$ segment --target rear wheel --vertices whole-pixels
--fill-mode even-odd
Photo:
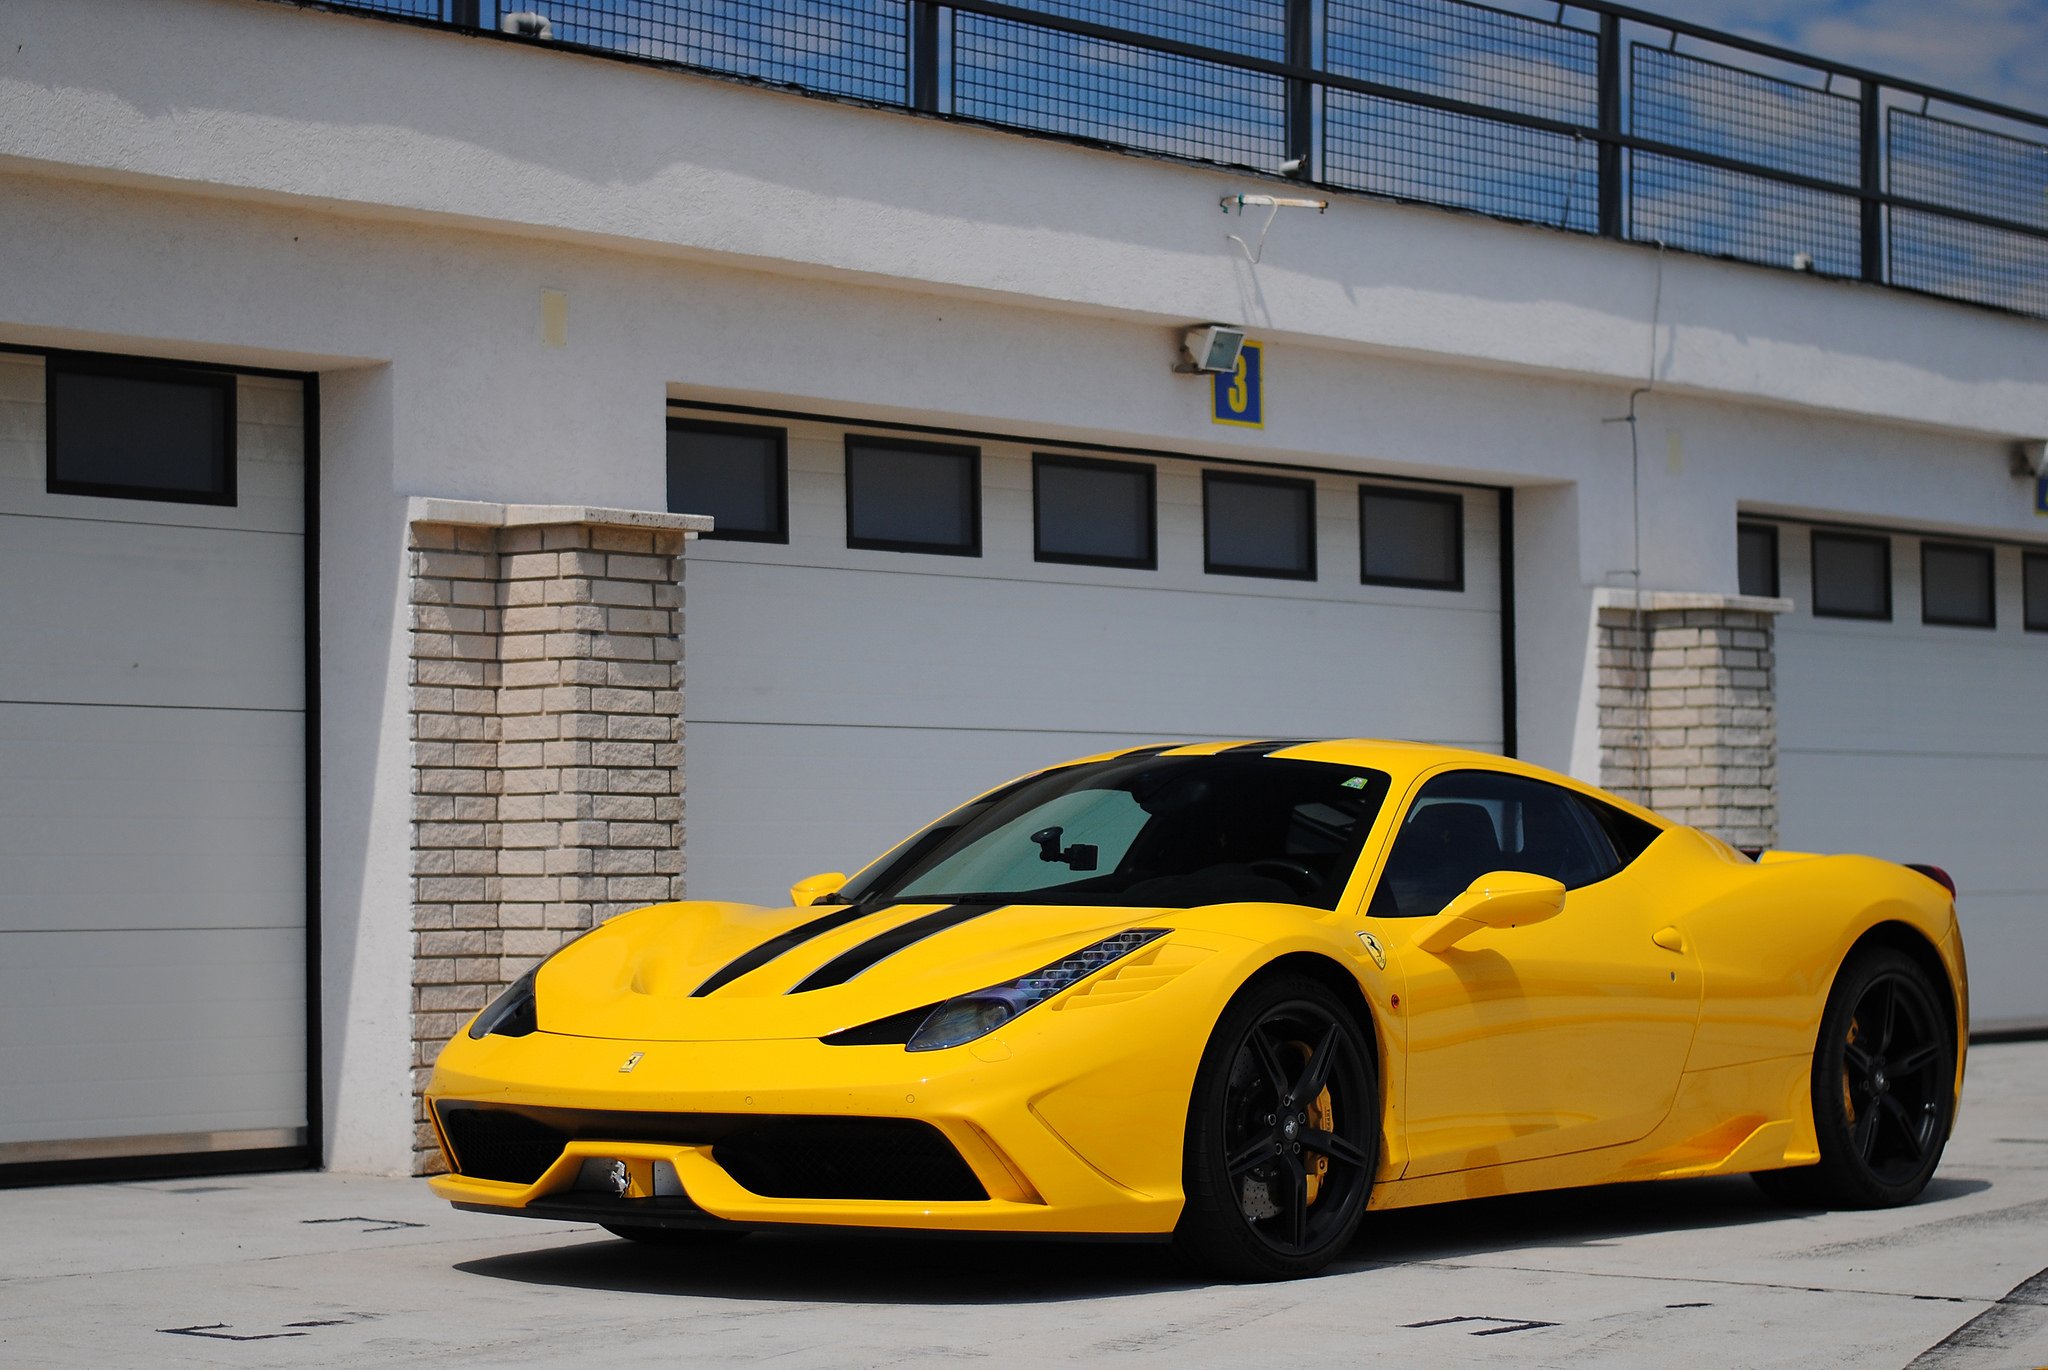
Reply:
[[[1890,1207],[1910,1202],[1924,1189],[1939,1162],[1953,1117],[1954,1035],[1941,1005],[1940,990],[1920,964],[1893,948],[1873,948],[1853,956],[1836,979],[1824,1013],[1812,1069],[1812,1100],[1821,1156],[1819,1165],[1758,1173],[1754,1178],[1768,1195],[1783,1202],[1822,1207]]]
[[[1321,982],[1288,974],[1253,983],[1227,1007],[1204,1052],[1191,1102],[1184,1157],[1186,1203],[1174,1240],[1183,1253],[1205,1269],[1236,1279],[1269,1280],[1311,1275],[1343,1251],[1359,1227],[1376,1166],[1381,1121],[1376,1072],[1370,1046],[1346,1007]]]

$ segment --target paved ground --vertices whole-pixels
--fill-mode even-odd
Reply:
[[[1767,1207],[1745,1179],[1620,1187],[1486,1201],[1372,1217],[1351,1257],[1326,1277],[1278,1287],[1201,1286],[1154,1249],[786,1235],[751,1238],[706,1262],[667,1258],[588,1228],[453,1213],[415,1182],[306,1174],[0,1192],[0,1366],[374,1366],[428,1359],[451,1366],[774,1362],[779,1365],[1001,1365],[1053,1361],[1212,1365],[1356,1365],[2048,1367],[2048,1042],[1977,1049],[1959,1131],[1927,1196],[1904,1211],[1789,1216]]]

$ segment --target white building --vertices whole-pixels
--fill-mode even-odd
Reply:
[[[2047,750],[2025,721],[2048,685],[2048,537],[2033,478],[2048,420],[2048,128],[1961,98],[1546,4],[1511,12],[1401,0],[1508,57],[1452,84],[1445,40],[1390,27],[1391,0],[1246,0],[1240,25],[1161,3],[1151,35],[1119,49],[1051,0],[1042,26],[904,0],[666,6],[673,22],[628,28],[617,5],[534,3],[549,37],[502,36],[460,0],[312,6],[266,0],[15,0],[0,9],[0,998],[0,1179],[297,1163],[390,1172],[426,1162],[411,1097],[419,1065],[492,988],[596,916],[680,893],[773,902],[796,876],[857,866],[960,797],[1026,768],[1136,740],[1367,734],[1499,748],[1613,786],[1748,845],[1857,850],[1951,869],[1973,957],[1973,1025],[1986,1032],[2048,1025],[2048,869],[2034,847]],[[1187,327],[1241,325],[1259,345],[1256,394],[1175,371]],[[1218,211],[1237,194],[1329,200],[1311,209]],[[822,88],[809,94],[679,68],[680,62]],[[1251,54],[1229,69],[1174,43]],[[1313,187],[1264,173],[1295,154]]]

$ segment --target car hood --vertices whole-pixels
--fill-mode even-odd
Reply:
[[[566,948],[542,967],[536,982],[538,1027],[547,1033],[639,1040],[722,1040],[816,1038],[1013,979],[1131,927],[1173,927],[1186,911],[1131,907],[906,903],[859,910],[843,906],[771,909],[734,903],[693,902],[654,906],[610,921]]]

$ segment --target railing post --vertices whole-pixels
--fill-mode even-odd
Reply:
[[[1615,14],[1603,12],[1600,17],[1597,52],[1597,106],[1598,129],[1604,136],[1597,151],[1598,231],[1601,236],[1618,239],[1624,236],[1623,213],[1622,148],[1613,139],[1621,135],[1622,75],[1620,20]]]
[[[453,25],[460,28],[475,29],[481,27],[480,0],[451,0],[450,19]]]
[[[928,0],[912,0],[909,6],[908,58],[910,66],[908,91],[911,107],[920,112],[935,113],[939,111],[939,5]]]
[[[1313,153],[1313,92],[1311,83],[1305,79],[1289,79],[1286,84],[1285,131],[1285,160],[1296,168],[1292,174],[1303,180],[1314,180]],[[1305,70],[1313,65],[1313,0],[1285,0],[1285,60],[1292,67]]]
[[[1861,272],[1863,281],[1882,284],[1886,275],[1883,254],[1884,226],[1882,205],[1877,197],[1883,193],[1883,164],[1881,142],[1880,90],[1877,82],[1867,79],[1861,82],[1860,135],[1861,241]]]

